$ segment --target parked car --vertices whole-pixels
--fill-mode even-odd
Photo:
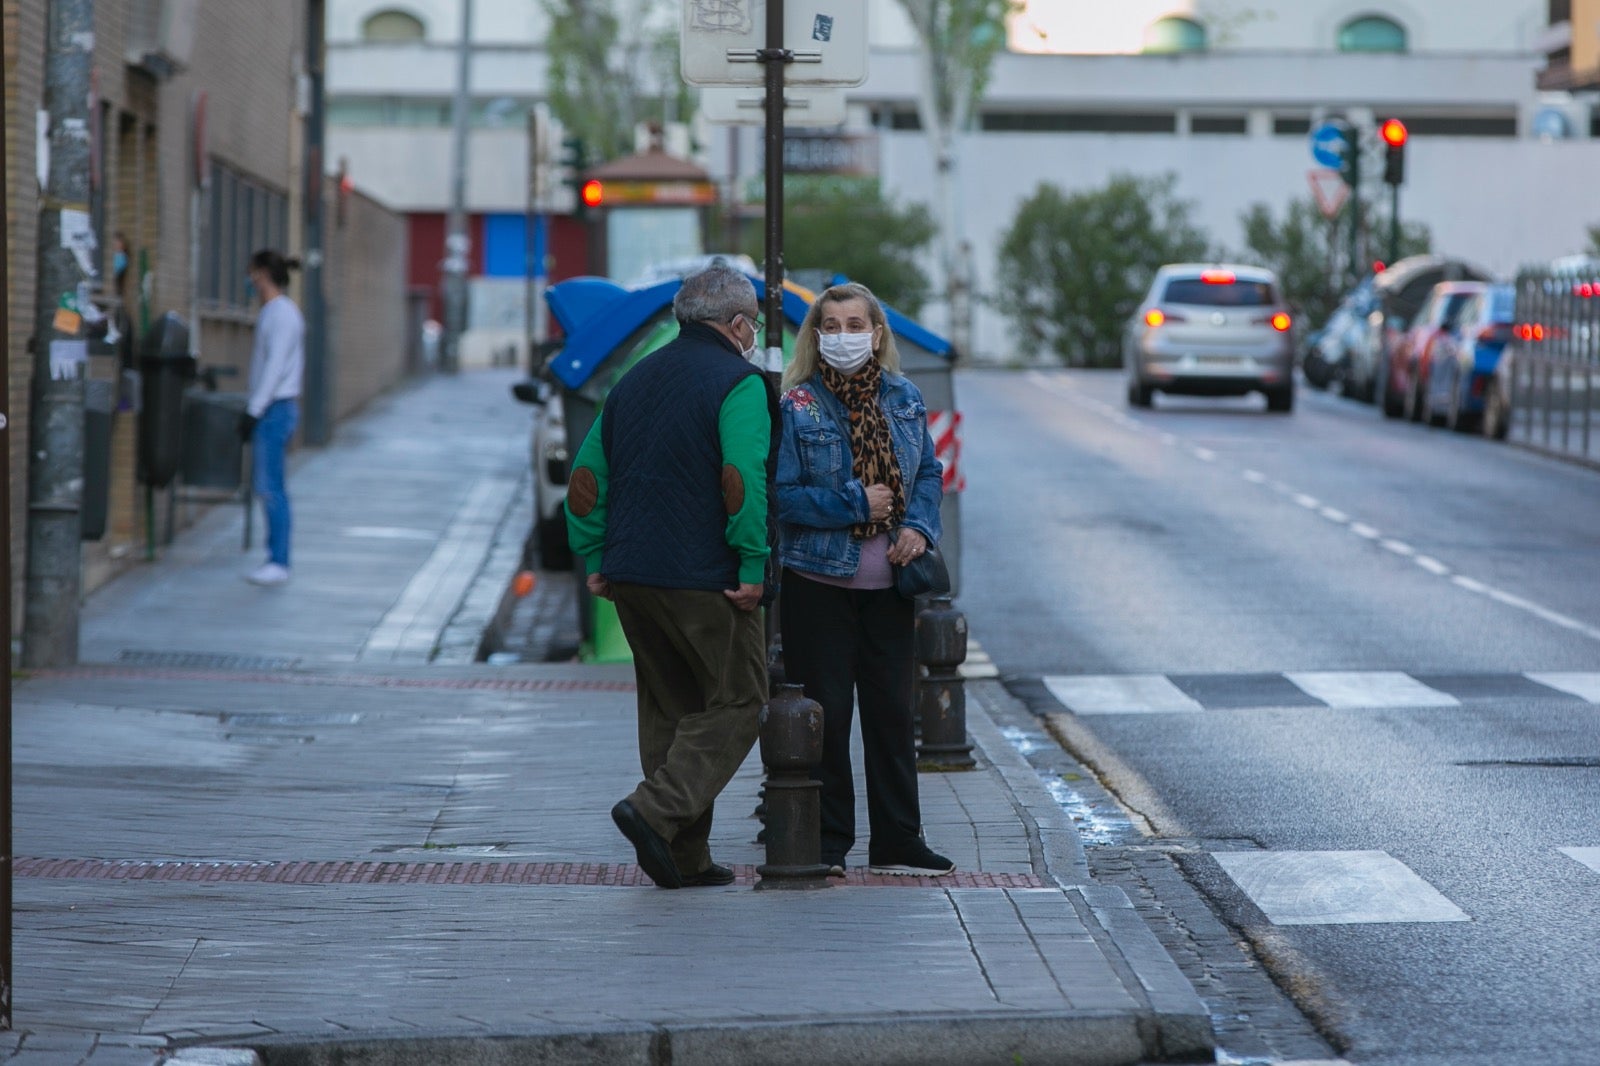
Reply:
[[[562,405],[551,382],[543,380],[528,380],[514,384],[511,390],[517,399],[534,407],[530,444],[534,513],[529,548],[536,548],[541,567],[552,570],[570,570],[573,560],[568,540],[564,508],[569,472],[569,457]]]
[[[1255,266],[1219,264],[1172,264],[1161,267],[1124,331],[1123,358],[1129,405],[1149,407],[1154,392],[1211,396],[1243,395],[1256,390],[1265,394],[1270,412],[1290,412],[1294,406],[1293,368],[1295,355],[1291,317],[1275,274]]]
[[[1390,266],[1375,277],[1373,285],[1374,304],[1359,343],[1350,349],[1342,381],[1345,395],[1368,402],[1380,399],[1393,353],[1435,284],[1445,280],[1488,280],[1488,275],[1479,268],[1461,260],[1428,255],[1409,257]]]
[[[1308,384],[1321,390],[1344,380],[1353,349],[1363,342],[1368,328],[1367,319],[1374,306],[1374,277],[1364,279],[1344,297],[1331,314],[1323,327],[1307,340],[1306,351],[1302,361],[1302,370]]]
[[[1460,311],[1456,327],[1437,340],[1430,363],[1422,380],[1421,419],[1432,424],[1442,423],[1455,431],[1476,432],[1482,423],[1488,387],[1513,331],[1516,289],[1510,283],[1487,286],[1469,298]]]
[[[1382,389],[1382,409],[1386,417],[1421,420],[1423,385],[1436,345],[1455,329],[1468,299],[1485,291],[1485,285],[1479,282],[1447,282],[1439,282],[1430,292],[1405,335],[1391,351]]]

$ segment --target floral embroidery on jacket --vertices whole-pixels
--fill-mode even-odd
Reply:
[[[796,386],[784,394],[782,398],[782,404],[790,408],[810,415],[815,422],[821,423],[821,413],[820,406],[815,397],[805,386]]]

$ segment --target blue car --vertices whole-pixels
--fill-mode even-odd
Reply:
[[[1422,420],[1434,425],[1442,424],[1462,432],[1477,432],[1482,423],[1488,389],[1507,342],[1511,339],[1514,319],[1515,289],[1511,284],[1495,284],[1472,296],[1460,311],[1456,326],[1438,339],[1422,392]]]

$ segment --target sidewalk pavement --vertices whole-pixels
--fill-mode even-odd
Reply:
[[[760,764],[754,752],[718,803],[712,853],[740,875],[730,888],[663,891],[643,880],[608,810],[638,779],[631,670],[570,664],[474,664],[480,634],[499,617],[528,525],[526,411],[508,398],[509,374],[490,371],[427,380],[385,399],[291,469],[296,518],[293,582],[261,590],[239,579],[258,560],[240,554],[240,510],[214,510],[155,563],[113,582],[84,605],[82,667],[37,673],[14,684],[15,1032],[0,1035],[0,1052],[19,1064],[368,1063],[1126,1063],[1210,1060],[1211,1026],[1202,1003],[1119,890],[1091,883],[1072,822],[995,722],[1009,697],[995,681],[969,682],[968,717],[978,770],[921,776],[926,835],[961,871],[941,880],[851,876],[822,891],[753,891]]]

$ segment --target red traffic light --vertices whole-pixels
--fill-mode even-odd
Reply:
[[[604,200],[604,190],[602,182],[596,178],[584,182],[580,193],[583,204],[587,207],[598,207],[602,205]]]
[[[1390,118],[1384,121],[1380,127],[1380,135],[1385,144],[1393,148],[1399,148],[1406,144],[1408,137],[1408,132],[1404,123],[1397,119]]]

